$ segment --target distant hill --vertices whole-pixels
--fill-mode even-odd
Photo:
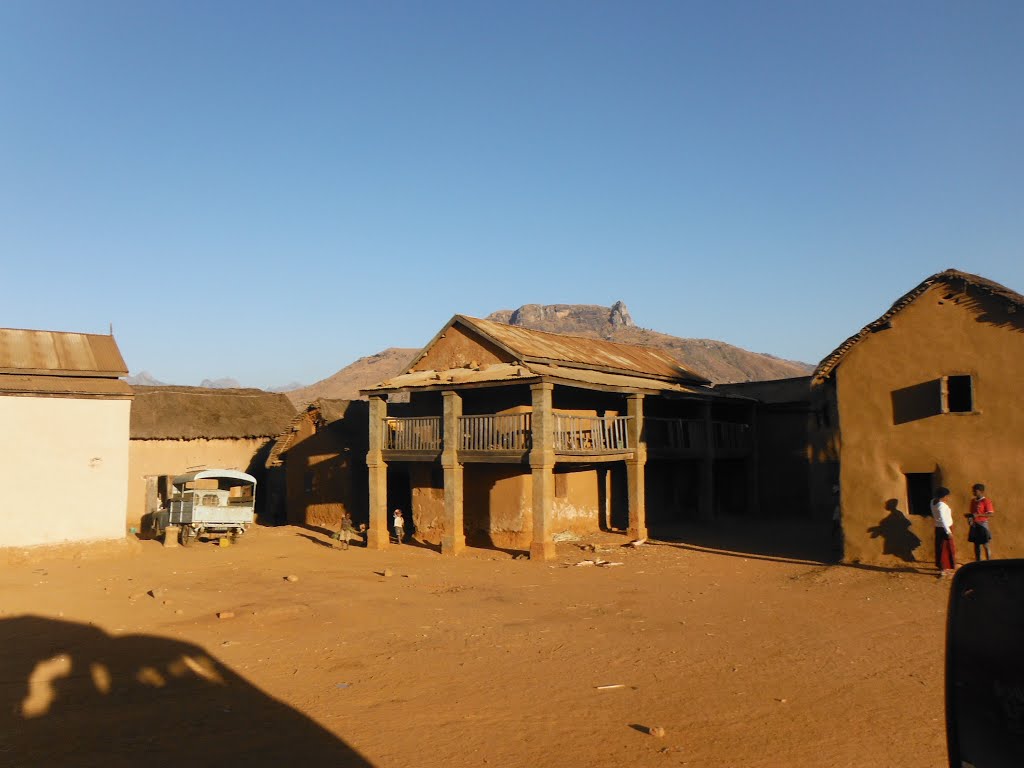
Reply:
[[[127,376],[126,381],[129,385],[149,386],[161,386],[165,385],[165,382],[159,381],[147,371],[140,371],[138,374]]]
[[[360,390],[374,385],[397,374],[409,364],[418,349],[396,348],[388,348],[379,353],[361,358],[327,378],[308,386],[285,393],[296,406],[300,407],[320,397],[344,399],[358,399]]]
[[[240,383],[236,379],[224,377],[226,378],[210,379],[203,379],[199,386],[203,388],[222,389],[237,389],[242,388]]]
[[[681,338],[637,327],[633,321],[625,304],[620,301],[609,307],[597,305],[525,305],[515,310],[498,310],[485,319],[534,329],[657,347],[667,350],[684,365],[717,383],[728,383],[777,379],[808,375],[814,368],[812,364],[782,359],[769,354],[752,352],[717,340]],[[401,348],[389,348],[377,354],[362,358],[317,383],[285,393],[299,407],[319,397],[354,399],[360,390],[374,385],[401,372],[418,350]]]

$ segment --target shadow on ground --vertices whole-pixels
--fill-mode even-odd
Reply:
[[[713,521],[685,523],[650,529],[651,537],[663,542],[676,545],[686,545],[728,553],[816,563],[826,563],[834,560],[831,533],[831,522],[811,521],[805,519],[755,520],[739,517],[720,517]]]
[[[649,533],[655,544],[745,558],[751,558],[810,565],[822,564],[883,572],[933,575],[935,571],[911,566],[888,566],[836,562],[832,522],[810,521],[804,519],[752,520],[741,518],[719,518],[711,522],[679,524],[669,527],[652,528]]]
[[[215,659],[201,647],[158,636],[138,635],[112,636],[93,626],[33,616],[0,619],[0,762],[9,768],[59,766],[118,768],[132,766],[279,766],[283,765],[357,767],[372,766],[358,752],[301,713],[267,695]]]

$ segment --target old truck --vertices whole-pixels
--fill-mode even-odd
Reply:
[[[229,537],[235,541],[251,527],[255,519],[255,503],[256,479],[247,473],[229,469],[202,469],[177,476],[172,479],[173,492],[167,507],[154,514],[154,531],[157,536],[166,536],[168,526],[177,526],[180,545],[187,546],[195,539]]]

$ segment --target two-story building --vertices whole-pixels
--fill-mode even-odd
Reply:
[[[556,535],[622,529],[635,538],[647,537],[648,525],[664,527],[687,517],[711,518],[718,512],[735,512],[757,506],[753,400],[713,392],[707,379],[681,365],[667,353],[659,349],[538,331],[457,315],[426,346],[402,374],[362,392],[369,397],[369,547],[388,546],[391,509],[402,508],[420,540],[439,543],[443,552],[458,553],[468,541],[501,548],[528,549],[533,558],[551,559]]]

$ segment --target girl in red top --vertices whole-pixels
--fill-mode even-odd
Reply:
[[[970,511],[966,516],[971,524],[969,539],[974,544],[976,561],[980,561],[983,548],[987,560],[991,560],[991,553],[990,544],[992,536],[988,524],[989,520],[994,514],[994,507],[992,501],[985,497],[985,485],[978,483],[971,488],[974,496],[971,502]]]

